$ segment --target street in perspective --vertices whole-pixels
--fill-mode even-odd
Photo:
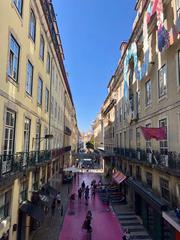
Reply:
[[[0,240],[180,240],[180,0],[110,0],[0,0],[0,181]]]

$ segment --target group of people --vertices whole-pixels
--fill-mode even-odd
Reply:
[[[83,195],[85,199],[86,200],[86,204],[88,204],[89,194],[90,196],[90,189],[91,191],[91,197],[94,198],[95,198],[96,193],[96,189],[97,185],[96,184],[96,180],[93,180],[91,183],[91,188],[89,188],[88,184],[87,187],[84,181],[83,181],[80,188],[78,190],[78,198],[80,201]]]

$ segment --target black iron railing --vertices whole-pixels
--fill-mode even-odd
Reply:
[[[29,169],[29,168],[37,166],[53,159],[56,157],[57,157],[66,152],[71,150],[71,147],[70,146],[63,148],[59,149],[47,150],[38,151],[24,152],[20,152],[13,155],[0,155],[0,178],[2,178],[8,176],[12,176],[25,170]]]
[[[146,150],[139,149],[137,150],[133,149],[119,148],[114,148],[114,152],[116,155],[117,156],[126,158],[128,160],[134,160],[144,163],[142,162],[149,164],[156,165],[158,166],[180,171],[180,153],[174,152],[167,152],[166,154],[162,154],[161,152],[152,150],[154,151],[151,152]]]

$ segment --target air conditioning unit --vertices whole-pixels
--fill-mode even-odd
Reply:
[[[147,153],[147,161],[150,163],[152,163],[152,153]]]

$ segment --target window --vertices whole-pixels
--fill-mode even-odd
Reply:
[[[41,78],[39,78],[38,85],[38,104],[41,105],[42,105],[42,96],[43,84],[43,80],[42,82]]]
[[[161,195],[165,200],[169,201],[170,199],[169,185],[169,181],[165,179],[161,178],[160,179],[160,183]]]
[[[8,71],[8,75],[16,82],[18,82],[18,78],[19,64],[20,48],[20,47],[15,39],[11,33],[10,40],[10,47],[9,56]]]
[[[40,150],[40,145],[41,131],[41,124],[39,123],[37,123],[36,128],[36,138],[35,136],[36,141],[35,150],[38,151]]]
[[[146,82],[145,85],[145,98],[146,106],[149,106],[151,104],[152,96],[151,97],[152,91],[151,84],[151,80],[150,80]]]
[[[15,133],[15,127],[16,117],[15,112],[8,110],[6,112],[5,123],[5,127],[4,132],[5,130],[4,141],[4,147],[3,151],[4,155],[12,155],[14,152]]]
[[[158,84],[159,94],[159,98],[160,98],[166,95],[167,93],[167,68],[165,64],[158,72]]]
[[[22,12],[23,0],[12,0],[14,1],[14,5],[15,5],[20,15],[22,16]]]
[[[152,173],[148,172],[146,172],[146,182],[149,187],[152,188]]]
[[[141,107],[140,102],[140,95],[141,93],[139,89],[136,93],[136,106],[137,112],[139,115],[141,108],[140,105]]]
[[[52,95],[51,102],[51,112],[53,118],[54,112],[54,97]]]
[[[176,0],[176,6],[177,16],[179,19],[180,15],[180,0]]]
[[[30,38],[35,42],[36,34],[36,19],[33,11],[31,10],[30,16],[30,20],[29,33]]]
[[[46,87],[46,91],[45,104],[45,111],[48,112],[49,110],[49,91]]]
[[[140,148],[140,128],[136,128],[136,147],[138,151]]]
[[[119,110],[119,120],[121,123],[122,119],[122,107],[120,107]]]
[[[161,154],[166,155],[167,155],[168,151],[168,146],[167,135],[166,133],[166,139],[165,140],[161,140],[160,143],[160,150]],[[165,117],[165,119],[161,119],[159,122],[159,127],[165,127],[166,131],[167,134],[167,120]]]
[[[119,140],[120,148],[122,148],[122,133],[121,132],[119,136],[120,138],[120,142]]]
[[[58,121],[60,121],[60,107],[58,107]]]
[[[55,102],[55,118],[57,118],[57,102]]]
[[[26,181],[21,183],[20,192],[19,202],[21,203],[27,200],[28,186],[27,182]]]
[[[24,152],[29,152],[30,135],[31,121],[30,119],[26,118],[25,117],[24,128]]]
[[[49,144],[48,139],[45,139],[44,144],[44,150],[48,150],[48,146]],[[48,129],[49,128],[45,127],[44,131],[44,135],[45,137],[48,133]]]
[[[47,73],[50,73],[50,69],[51,65],[50,60],[51,62],[50,58],[50,54],[48,52],[47,54],[47,63],[46,67]]]
[[[37,171],[36,170],[33,174],[33,181],[32,179],[33,186],[32,187],[34,191],[38,191],[39,189],[39,172]]]
[[[45,44],[43,36],[41,34],[40,41],[40,53],[39,54],[41,59],[44,60],[44,54]]]
[[[137,180],[141,181],[141,167],[140,166],[136,166],[136,176]]]
[[[131,149],[133,146],[133,129],[131,127],[129,130],[129,148]]]
[[[9,191],[5,193],[1,195],[0,196],[0,221],[6,218],[10,215],[10,211],[11,199],[11,191]]]
[[[28,61],[27,68],[27,72],[26,87],[26,93],[27,93],[31,96],[32,96],[32,92],[33,80],[33,65],[29,62],[31,61]]]

